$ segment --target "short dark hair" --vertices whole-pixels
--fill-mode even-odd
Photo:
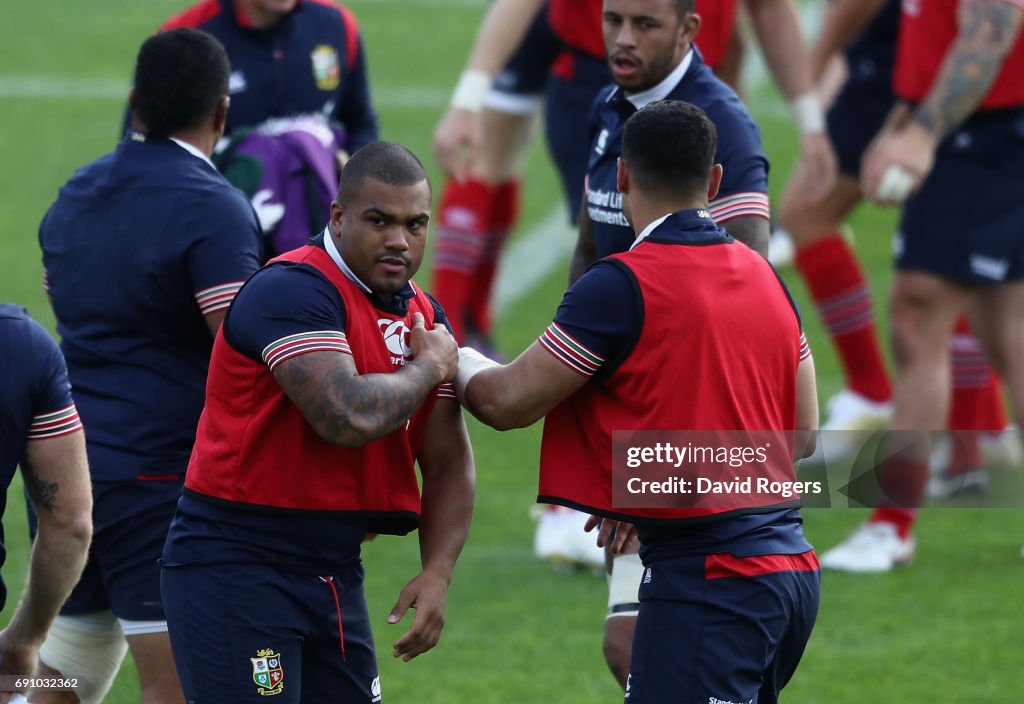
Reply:
[[[688,13],[694,11],[696,2],[695,0],[676,0],[677,15],[682,18]],[[721,0],[713,0],[717,2]]]
[[[150,136],[161,138],[172,135],[183,129],[197,127],[213,113],[222,97],[228,94],[230,66],[225,49],[214,37],[205,32],[189,28],[179,28],[158,33],[145,41],[139,50],[134,73],[135,113]]]
[[[337,200],[343,206],[347,206],[351,199],[357,195],[364,181],[369,178],[394,186],[410,186],[426,180],[429,190],[430,186],[427,174],[420,160],[406,147],[398,143],[386,141],[379,141],[368,144],[356,151],[345,165],[340,178]]]
[[[698,195],[707,189],[717,147],[717,130],[700,107],[682,101],[666,100],[652,103],[632,115],[626,123],[622,140],[622,157],[629,168],[629,173],[639,188],[655,195],[665,196]]]

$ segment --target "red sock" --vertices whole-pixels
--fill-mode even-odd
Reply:
[[[957,323],[951,343],[952,373],[952,400],[947,427],[953,431],[951,439],[951,464],[949,470],[950,475],[960,474],[968,469],[980,468],[983,463],[978,438],[981,432],[1000,432],[1008,425],[998,378],[986,360],[978,341],[971,332],[966,317],[962,316]]]
[[[878,479],[881,492],[879,499],[879,507],[874,510],[869,522],[888,522],[894,524],[900,537],[906,539],[916,519],[917,509],[921,502],[928,476],[928,459],[906,459],[896,456],[886,459]]]
[[[879,479],[879,483],[882,493],[879,500],[879,505],[888,508],[917,508],[921,502],[928,476],[928,459],[905,459],[895,455],[885,460]]]
[[[917,509],[901,508],[876,508],[869,519],[869,523],[886,522],[894,525],[900,538],[905,540],[909,536],[916,519],[917,513]]]
[[[460,343],[464,341],[465,324],[470,312],[470,304],[475,294],[472,287],[474,273],[478,265],[486,242],[487,226],[496,190],[480,181],[470,179],[462,183],[448,180],[441,198],[439,223],[437,227],[433,263],[433,281],[432,292],[447,314],[456,338]]]
[[[488,237],[473,279],[472,286],[474,295],[470,303],[469,318],[476,331],[485,336],[490,335],[493,327],[492,316],[492,302],[496,275],[502,250],[517,217],[519,185],[514,179],[503,184],[496,190],[490,215]]]
[[[873,401],[888,401],[892,394],[890,381],[876,333],[871,295],[863,272],[853,252],[840,234],[829,234],[823,238],[796,251],[796,264],[808,287],[825,326],[836,348],[843,365],[849,388]]]

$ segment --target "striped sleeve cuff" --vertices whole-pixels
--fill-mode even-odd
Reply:
[[[605,362],[604,358],[596,354],[559,327],[556,323],[552,322],[538,340],[542,346],[564,364],[581,375],[589,377],[594,375]]]
[[[50,439],[69,434],[81,430],[83,426],[74,403],[62,409],[48,413],[41,414],[34,417],[28,431],[27,439],[31,441]]]
[[[440,399],[457,400],[455,387],[452,382],[440,384],[437,388],[436,397]]]
[[[195,293],[195,297],[203,315],[207,315],[228,308],[231,302],[244,283],[245,282],[231,282],[208,288]]]
[[[47,268],[46,270],[45,265],[42,270],[42,284],[44,292],[48,294],[50,289]]]
[[[271,371],[288,359],[307,353],[321,351],[331,351],[352,355],[351,350],[344,333],[336,331],[314,331],[286,336],[271,343],[264,348],[261,356]]]
[[[811,356],[811,350],[805,334],[801,332],[800,339],[799,356],[799,360],[802,361],[807,358]]]
[[[767,194],[758,192],[747,192],[734,194],[713,200],[710,204],[709,208],[712,219],[719,225],[734,218],[744,216],[752,216],[770,219],[770,202]]]

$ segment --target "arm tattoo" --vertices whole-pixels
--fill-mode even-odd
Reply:
[[[395,431],[412,416],[436,385],[428,371],[412,362],[395,373],[357,375],[348,369],[338,367],[333,355],[314,353],[296,357],[280,365],[274,372],[278,382],[318,434],[329,442],[350,447],[359,446]]]
[[[770,238],[770,222],[764,218],[756,216],[741,216],[729,220],[721,225],[733,238],[745,244],[756,252],[767,258]]]
[[[946,58],[939,75],[927,97],[915,111],[914,120],[940,140],[955,129],[974,112],[997,77],[1006,56],[1013,47],[1019,33],[1024,12],[1019,8],[1001,0],[965,0],[959,11],[959,33]]]
[[[44,509],[51,513],[56,509],[59,486],[58,482],[49,482],[41,479],[28,462],[22,462],[23,478],[26,491],[31,501],[37,510]]]

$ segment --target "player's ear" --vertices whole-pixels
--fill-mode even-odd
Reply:
[[[708,194],[708,200],[709,202],[715,198],[720,188],[724,172],[723,166],[721,164],[715,163],[712,168],[709,181]]]
[[[344,214],[344,208],[337,200],[333,200],[330,207],[330,231],[334,233],[340,233],[340,230]]]
[[[219,100],[215,109],[214,118],[214,128],[218,135],[223,135],[226,127],[226,122],[230,104],[230,96],[224,95]]]
[[[134,86],[132,86],[129,91],[128,96],[128,105],[130,110],[134,112],[136,105],[136,95]]]
[[[684,44],[692,44],[699,31],[701,24],[701,18],[699,14],[691,11],[685,15],[680,25],[679,41],[680,45]]]
[[[617,176],[616,183],[618,191],[623,194],[627,194],[630,189],[630,177],[629,168],[625,161],[620,156],[617,159]]]

